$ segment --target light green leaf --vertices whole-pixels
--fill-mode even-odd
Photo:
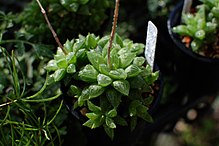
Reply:
[[[128,78],[133,77],[134,77],[140,74],[141,73],[141,69],[136,65],[133,64],[129,66],[125,69],[126,74],[127,72],[127,77],[130,77]]]
[[[96,69],[91,65],[87,64],[89,65],[87,65],[80,71],[79,72],[79,76],[81,79],[82,80],[86,82],[93,82],[97,81],[97,77],[98,73]]]
[[[100,96],[105,90],[106,89],[101,86],[97,85],[91,85],[88,87],[89,93],[89,99],[90,99]]]
[[[126,80],[117,80],[119,81],[114,81],[113,83],[113,87],[118,91],[123,94],[127,96],[129,95],[130,86],[128,81]]]
[[[55,71],[53,75],[55,83],[56,82],[57,82],[61,80],[64,76],[66,72],[66,70],[64,69],[59,69]]]
[[[115,69],[117,70],[112,70],[109,72],[109,76],[114,79],[126,79],[127,78],[127,74],[124,69]]]
[[[111,84],[112,83],[112,79],[110,77],[103,74],[98,74],[97,78],[98,84],[99,85],[105,87]]]

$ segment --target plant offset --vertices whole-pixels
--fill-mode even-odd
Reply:
[[[67,40],[63,46],[58,47],[57,52],[54,56],[54,59],[50,60],[47,65],[46,68],[50,75],[49,83],[58,82],[62,83],[62,88],[65,98],[71,98],[74,110],[83,112],[82,114],[87,117],[87,121],[83,125],[91,128],[91,129],[103,126],[105,131],[112,140],[114,136],[114,129],[119,125],[125,126],[130,125],[131,131],[135,128],[139,117],[148,122],[152,122],[153,120],[148,111],[152,102],[154,99],[154,94],[155,90],[153,87],[159,76],[159,71],[153,72],[151,68],[147,63],[145,59],[142,55],[145,47],[144,44],[134,42],[128,39],[123,40],[115,31],[118,15],[118,5],[119,1],[116,1],[114,16],[114,22],[112,28],[111,36],[106,36],[100,37],[90,33],[86,36],[79,35],[79,38],[71,40]]]
[[[181,40],[188,45],[186,46],[190,48],[194,51],[204,56],[206,56],[214,58],[219,58],[219,52],[218,43],[219,37],[218,33],[219,11],[219,1],[217,0],[200,0],[201,4],[198,5],[194,8],[188,13],[183,13],[182,16],[183,23],[177,26],[173,27],[173,32],[177,33],[184,38]]]

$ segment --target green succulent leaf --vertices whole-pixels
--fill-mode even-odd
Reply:
[[[148,112],[148,107],[147,107],[143,105],[139,106],[137,108],[137,115],[146,121],[152,123],[153,122],[153,118],[151,116]]]
[[[122,100],[121,101],[122,94],[116,90],[112,88],[113,89],[108,89],[106,92],[106,96],[109,101],[114,108],[117,108],[121,102]]]
[[[101,86],[97,85],[91,85],[88,87],[89,93],[89,99],[90,99],[100,96],[105,90],[106,89]]]
[[[119,56],[121,63],[121,67],[124,68],[130,65],[133,60],[136,56],[136,54],[134,53],[127,53],[129,52],[122,54]]]
[[[103,49],[105,46],[109,41],[109,36],[105,36],[103,37],[98,41],[98,45],[102,47]]]
[[[84,105],[85,104],[85,100],[86,102],[89,98],[89,92],[88,88],[84,89],[83,89],[80,96],[78,98],[78,106],[80,106],[80,107]]]
[[[195,39],[191,42],[191,47],[194,52],[197,52],[202,45],[203,43],[201,40]]]
[[[111,84],[112,83],[112,79],[108,76],[103,74],[98,74],[97,78],[98,84],[99,85],[105,87]]]
[[[133,116],[135,117],[132,117],[130,123],[130,128],[132,132],[135,128],[137,124],[137,116]]]
[[[133,65],[134,64],[138,66],[142,66],[145,62],[145,58],[143,57],[135,57],[133,61]]]
[[[115,34],[115,38],[116,44],[119,44],[122,49],[123,46],[123,42],[121,38],[118,34]]]
[[[68,64],[66,60],[66,58],[63,58],[58,60],[57,59],[56,63],[59,68],[67,68]]]
[[[100,73],[107,75],[109,75],[110,70],[108,66],[105,64],[99,64],[99,69]]]
[[[205,34],[206,35],[204,30],[199,30],[195,33],[195,37],[201,40],[203,40],[205,38]]]
[[[100,115],[95,113],[86,113],[86,116],[93,121],[97,119]]]
[[[81,93],[81,89],[80,89],[75,85],[71,85],[69,89],[70,89],[70,92],[74,95],[80,95]]]
[[[71,64],[75,64],[77,59],[76,54],[73,52],[69,52],[67,56],[66,57],[67,63],[69,64],[73,63]]]
[[[111,128],[114,129],[112,128],[116,128],[116,124],[114,122],[112,118],[108,117],[106,117],[105,120],[106,125]]]
[[[118,91],[124,95],[128,96],[129,95],[130,85],[128,81],[126,80],[117,80],[119,81],[114,81],[113,83],[113,87]]]
[[[65,75],[66,74],[66,70],[64,69],[59,69],[55,71],[53,75],[54,81],[57,82],[61,80]]]
[[[115,109],[113,109],[109,111],[106,115],[108,117],[112,118],[117,116],[117,110]]]
[[[68,52],[72,52],[73,50],[74,39],[73,38],[70,42],[67,38],[67,40],[64,45],[64,49],[68,51]]]
[[[48,71],[54,71],[58,69],[58,67],[55,60],[51,60],[46,64],[48,65],[44,68]]]
[[[95,48],[97,46],[97,42],[94,35],[92,34],[88,34],[86,38],[86,45],[90,48]]]
[[[89,100],[87,101],[88,109],[91,111],[97,113],[101,113],[101,108],[100,107],[95,105],[90,101]]]
[[[76,72],[76,68],[74,64],[70,64],[67,68],[67,73],[75,73]]]
[[[99,127],[103,124],[103,121],[101,116],[99,116],[94,120],[90,119],[83,124],[83,126],[86,126],[92,129]]]
[[[104,59],[101,54],[97,53],[93,51],[89,51],[88,53],[87,51],[87,56],[92,65],[97,69],[99,68],[99,65],[104,63]]]
[[[113,79],[126,79],[127,78],[127,74],[124,69],[123,69],[119,68],[121,69],[112,70],[109,72],[109,76]]]
[[[116,116],[114,119],[114,121],[115,123],[123,126],[127,126],[128,124],[126,120],[125,118],[124,120],[124,118],[120,116]]]
[[[136,65],[133,64],[129,66],[125,69],[125,71],[127,74],[127,76],[128,78],[137,76],[138,75],[141,73],[141,69]]]
[[[98,72],[93,66],[88,64],[89,65],[87,65],[80,71],[79,72],[79,76],[81,79],[82,80],[86,82],[93,82],[97,81]]]
[[[129,115],[132,117],[137,115],[137,107],[141,105],[143,105],[141,104],[143,103],[138,100],[134,100],[130,103],[129,110]]]
[[[107,126],[108,125],[103,125],[104,127],[104,129],[107,134],[111,139],[112,141],[114,138],[114,129]]]

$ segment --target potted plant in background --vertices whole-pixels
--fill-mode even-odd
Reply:
[[[107,35],[102,37],[98,36],[92,33],[88,33],[86,36],[80,35],[77,39],[67,40],[63,46],[58,43],[59,45],[53,59],[48,62],[46,69],[49,73],[48,84],[56,82],[57,83],[61,83],[61,90],[65,101],[70,111],[79,119],[85,119],[82,125],[89,127],[91,133],[95,131],[93,129],[103,128],[107,135],[112,139],[114,139],[114,130],[117,130],[121,126],[130,127],[130,130],[134,130],[140,121],[152,122],[153,120],[150,111],[153,107],[153,105],[159,98],[162,88],[160,80],[160,72],[157,68],[148,63],[143,55],[144,51],[145,45],[141,43],[135,43],[131,40],[127,39],[122,39],[116,32],[116,27],[118,16],[119,0],[117,0],[115,4],[114,20],[111,35]],[[127,136],[122,140],[121,136],[131,132],[126,130],[125,132],[115,134],[115,138],[118,138],[116,142],[123,141],[127,141]],[[38,2],[42,12],[46,12],[44,10],[39,1]],[[100,139],[94,142],[101,143]],[[48,17],[44,13],[44,18]],[[50,27],[51,31],[55,31]],[[91,138],[94,139],[95,135]],[[50,22],[46,22],[50,25]]]
[[[175,45],[175,58],[176,72],[180,82],[182,89],[186,91],[191,97],[198,97],[208,95],[216,95],[219,90],[219,80],[218,75],[219,71],[218,42],[218,17],[218,13],[217,13],[219,9],[217,5],[219,1],[215,0],[212,1],[208,0],[203,1],[194,1],[189,9],[187,7],[187,11],[183,11],[183,7],[184,1],[179,2],[171,13],[168,20],[168,27],[169,33]]]

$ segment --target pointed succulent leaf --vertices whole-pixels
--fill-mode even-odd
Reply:
[[[129,108],[129,114],[131,117],[136,116],[137,112],[137,107],[143,104],[138,100],[135,100],[131,102]]]
[[[85,40],[80,39],[80,41],[77,41],[75,44],[74,42],[73,51],[76,52],[81,49],[85,46]]]
[[[95,105],[90,101],[88,99],[87,103],[88,105],[88,109],[91,111],[95,113],[101,113],[101,108],[100,107]]]
[[[121,67],[124,68],[131,64],[131,62],[132,62],[136,55],[135,53],[125,53],[127,54],[123,54],[119,56],[121,64]]]
[[[79,76],[81,79],[82,80],[86,82],[93,82],[97,80],[97,77],[98,73],[96,69],[91,65],[87,64],[89,65],[87,65],[80,71],[79,72]]]
[[[55,60],[51,60],[46,64],[48,65],[44,68],[48,71],[54,71],[58,69],[58,67]]]
[[[111,128],[116,128],[116,124],[114,122],[112,118],[108,117],[106,117],[105,120],[106,125]]]
[[[117,116],[117,110],[115,108],[111,110],[105,115],[108,117],[112,118]]]
[[[117,69],[120,65],[120,62],[119,57],[117,53],[116,49],[113,49],[111,52],[110,58],[110,62],[113,69]],[[107,57],[107,56],[106,55],[106,57]]]
[[[100,73],[107,75],[108,75],[110,71],[109,67],[105,64],[99,64],[99,69]]]
[[[97,119],[100,115],[92,112],[93,113],[86,113],[86,115],[89,119],[93,120],[93,121]]]
[[[74,95],[80,95],[81,93],[81,89],[80,89],[76,86],[75,85],[71,85],[69,89],[70,89],[70,92]]]
[[[114,108],[117,108],[121,102],[122,100],[121,101],[122,94],[114,89],[108,89],[106,92],[106,96],[109,101]]]
[[[59,68],[67,68],[68,64],[66,60],[66,58],[63,58],[58,60],[57,59],[56,63]]]
[[[124,69],[123,69],[119,68],[121,69],[112,70],[109,72],[109,76],[113,79],[126,79],[127,78],[127,74]]]
[[[95,48],[97,46],[97,42],[94,35],[92,34],[88,34],[86,38],[86,42],[85,42],[88,47],[91,48]]]
[[[54,54],[54,59],[57,61],[61,59],[65,58],[65,55],[60,47],[58,47],[56,54],[55,56]]]
[[[107,134],[110,138],[112,141],[114,138],[114,129],[111,128],[106,125],[102,125],[104,126],[104,129]]]
[[[67,68],[67,73],[75,73],[76,72],[76,68],[74,64],[70,64]]]
[[[85,104],[85,100],[86,102],[89,98],[89,91],[86,87],[86,89],[83,89],[80,96],[78,98],[78,106],[80,106],[80,107],[84,105]]]
[[[216,23],[208,22],[206,24],[205,32],[208,33],[212,33],[216,32],[217,23],[216,25]]]
[[[115,123],[120,125],[123,126],[128,126],[128,124],[126,120],[125,118],[124,120],[124,118],[120,116],[116,116],[114,119],[114,121]]]
[[[130,128],[132,132],[136,127],[137,123],[137,116],[133,116],[135,117],[132,117],[130,123]]]
[[[89,93],[89,99],[90,99],[100,96],[105,90],[106,89],[101,86],[97,85],[91,85],[88,87]]]
[[[202,46],[203,42],[203,41],[196,39],[194,39],[191,43],[191,47],[194,52],[197,52],[200,47]]]
[[[66,70],[64,69],[59,69],[55,71],[53,75],[55,83],[56,82],[57,82],[61,80],[64,76],[66,72]]]
[[[103,64],[104,63],[104,59],[101,54],[97,53],[93,51],[89,51],[88,53],[87,51],[87,56],[92,65],[97,69],[99,68],[99,64]]]
[[[99,85],[105,87],[111,84],[112,83],[112,79],[108,76],[103,74],[98,74],[97,78],[98,84]]]
[[[116,32],[115,37],[116,44],[119,44],[122,49],[123,45],[123,42],[121,37],[120,37]]]
[[[128,78],[137,76],[138,75],[141,73],[141,69],[136,65],[133,64],[129,66],[125,69],[125,71],[127,74],[127,76]]]
[[[152,121],[153,123],[153,118],[151,116],[148,112],[148,107],[147,107],[143,105],[139,106],[137,108],[137,113],[138,117],[140,117],[146,121],[151,123]]]
[[[131,52],[137,54],[135,55],[139,55],[143,53],[145,48],[145,45],[142,43],[134,43],[131,48]]]
[[[71,64],[75,64],[77,59],[75,52],[69,52],[66,57],[67,63],[69,64],[73,63]]]
[[[129,95],[130,85],[128,81],[126,80],[117,80],[119,81],[114,81],[113,83],[113,87],[118,91],[124,95],[128,96]]]
[[[70,42],[67,38],[67,40],[64,45],[64,49],[68,51],[68,52],[72,52],[73,50],[74,39],[73,38]]]
[[[145,58],[143,57],[135,57],[133,61],[133,65],[134,64],[138,66],[142,66],[145,62]]]
[[[105,117],[101,115],[97,114],[97,115],[94,120],[90,119],[83,124],[83,125],[91,128],[92,129],[99,127],[102,125],[103,125]],[[90,118],[95,118],[93,116]],[[88,116],[92,116],[90,115],[88,114]],[[87,114],[86,115],[87,117]]]
[[[205,37],[205,31],[201,29],[202,30],[198,30],[195,34],[195,37],[201,40],[203,40]]]
[[[104,48],[106,44],[107,44],[109,40],[109,36],[105,36],[103,37],[98,41],[98,45],[99,45],[103,48]]]

